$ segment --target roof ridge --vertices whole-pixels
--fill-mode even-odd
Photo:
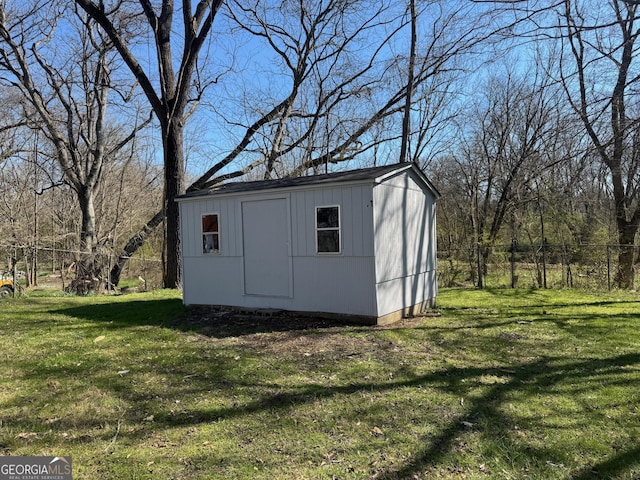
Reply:
[[[414,168],[418,170],[420,174],[431,189],[434,189],[432,185],[417,166],[413,163],[405,162],[379,166],[361,168],[357,169],[296,177],[287,177],[275,179],[261,180],[237,181],[227,182],[215,185],[206,189],[198,190],[187,193],[177,198],[189,198],[209,195],[250,191],[257,191],[270,189],[330,183],[336,181],[357,181],[374,180],[382,175],[389,174],[395,171],[403,171],[408,168]]]

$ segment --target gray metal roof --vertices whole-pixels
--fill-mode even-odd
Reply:
[[[323,185],[336,183],[366,181],[378,182],[410,168],[417,173],[428,188],[433,192],[436,197],[440,196],[439,192],[416,165],[412,163],[397,164],[324,174],[300,177],[240,182],[228,182],[213,186],[207,189],[193,191],[177,198],[184,199],[204,196],[246,192],[256,192],[266,190],[314,185]]]

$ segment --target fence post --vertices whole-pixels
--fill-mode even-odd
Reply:
[[[12,272],[13,290],[12,297],[15,298],[16,296],[16,291],[18,287],[17,276],[17,245],[14,245],[12,263]]]
[[[569,289],[573,287],[573,281],[571,267],[570,254],[566,244],[563,244],[563,255],[564,259],[566,262],[566,285]]]
[[[517,278],[515,274],[516,269],[515,268],[515,261],[516,241],[514,237],[511,242],[510,254],[511,272],[511,287],[512,289],[516,288],[517,280]]]
[[[111,268],[112,262],[112,254],[110,250],[107,255],[108,257],[107,267],[106,280],[106,285],[107,293],[110,295],[112,292],[110,277]]]
[[[547,281],[546,260],[546,252],[547,242],[548,244],[546,237],[544,237],[543,240],[542,251],[543,273],[543,288],[546,289],[547,287]]]
[[[478,287],[479,289],[483,289],[483,275],[482,270],[481,253],[481,246],[480,242],[478,242],[477,247],[477,260],[478,282]]]
[[[607,255],[607,279],[608,291],[611,291],[611,256],[610,245],[606,245]]]

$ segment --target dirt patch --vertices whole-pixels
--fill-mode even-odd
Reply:
[[[341,319],[327,318],[278,310],[242,311],[206,306],[188,307],[185,314],[175,322],[177,327],[214,339],[234,338],[239,343],[262,352],[296,356],[301,358],[322,355],[346,357],[357,357],[368,351],[375,350],[389,350],[395,348],[392,342],[380,340],[372,336],[364,337],[357,332],[369,332],[380,330],[411,328],[421,325],[425,321],[423,317],[409,318],[390,325],[380,326],[368,326]]]
[[[256,333],[309,331],[337,329],[362,329],[373,330],[407,328],[415,327],[423,323],[424,317],[407,318],[393,324],[381,326],[371,326],[352,321],[347,318],[329,318],[279,310],[263,310],[247,311],[237,310],[214,306],[194,306],[188,308],[184,315],[176,321],[177,326],[184,329],[193,330],[205,335],[220,338],[242,336]]]
[[[336,319],[302,315],[280,310],[266,310],[244,311],[212,306],[189,307],[184,315],[177,320],[177,326],[184,329],[194,330],[201,334],[218,338],[242,336],[259,333],[290,332],[309,331],[349,327],[362,327],[362,325]]]

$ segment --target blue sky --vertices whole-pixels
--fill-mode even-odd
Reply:
[[[189,121],[185,135],[185,150],[188,172],[197,176],[230,152],[244,133],[246,126],[284,98],[291,88],[292,80],[282,61],[266,44],[265,39],[257,39],[232,24],[222,10],[216,18],[211,35],[201,55],[200,65],[204,80],[217,79],[217,83],[209,86],[200,106]],[[406,58],[409,52],[409,29],[405,25],[377,54],[370,77],[372,81],[383,77],[383,81],[351,103],[347,109],[332,114],[333,126],[342,123],[341,128],[348,130],[350,117],[365,118],[386,102],[389,93],[406,80],[406,72],[393,63],[395,58]],[[484,26],[480,9],[489,10],[489,5],[443,1],[418,2],[421,13],[418,29],[419,43],[418,55],[438,55],[438,51],[428,51],[433,32],[440,35],[440,28],[452,14],[457,17],[456,23],[446,30],[445,41],[455,41],[471,28],[494,28],[488,21]],[[503,58],[492,64],[482,64],[486,54],[494,54],[478,47],[473,55],[466,54],[447,64],[447,68],[454,67],[459,77],[450,91],[457,94],[450,97],[448,108],[473,96],[489,72],[499,72]],[[378,16],[375,20],[390,19],[387,23],[369,31],[351,46],[349,61],[333,73],[338,76],[359,62],[364,62],[380,46],[382,39],[401,24],[406,7],[400,2],[389,1],[386,17]],[[137,36],[137,45],[130,44],[151,79],[156,85],[155,48],[147,39]],[[277,8],[287,3],[270,0],[264,4],[270,8],[273,24],[287,29],[287,33],[294,35],[297,27],[295,18],[288,18],[289,10]],[[352,11],[345,19],[345,23],[361,21],[372,13],[370,9],[383,3],[377,0],[370,0],[364,3],[370,8]],[[395,119],[382,127],[382,132],[390,136],[398,135],[400,130],[400,115],[396,115]],[[378,160],[386,158],[394,162],[398,142],[391,142],[378,148],[387,155],[380,155]],[[161,142],[157,125],[153,134],[154,155],[161,162]],[[257,154],[246,153],[230,167],[231,171],[255,159]],[[521,62],[526,65],[527,45],[518,54],[509,58],[510,65]],[[61,25],[57,34],[61,40],[54,47],[60,49],[66,47],[64,39],[70,27]],[[124,108],[111,107],[112,115],[118,117],[127,113]],[[179,59],[179,44],[174,44],[173,48],[177,63]],[[122,66],[122,78],[128,77],[126,68]],[[175,13],[176,23],[181,19],[180,11]],[[363,157],[362,162],[370,162],[371,155]],[[255,148],[265,146],[258,142],[251,146]],[[297,123],[292,121],[290,128],[295,129]],[[146,102],[141,97],[140,104],[144,106]]]

